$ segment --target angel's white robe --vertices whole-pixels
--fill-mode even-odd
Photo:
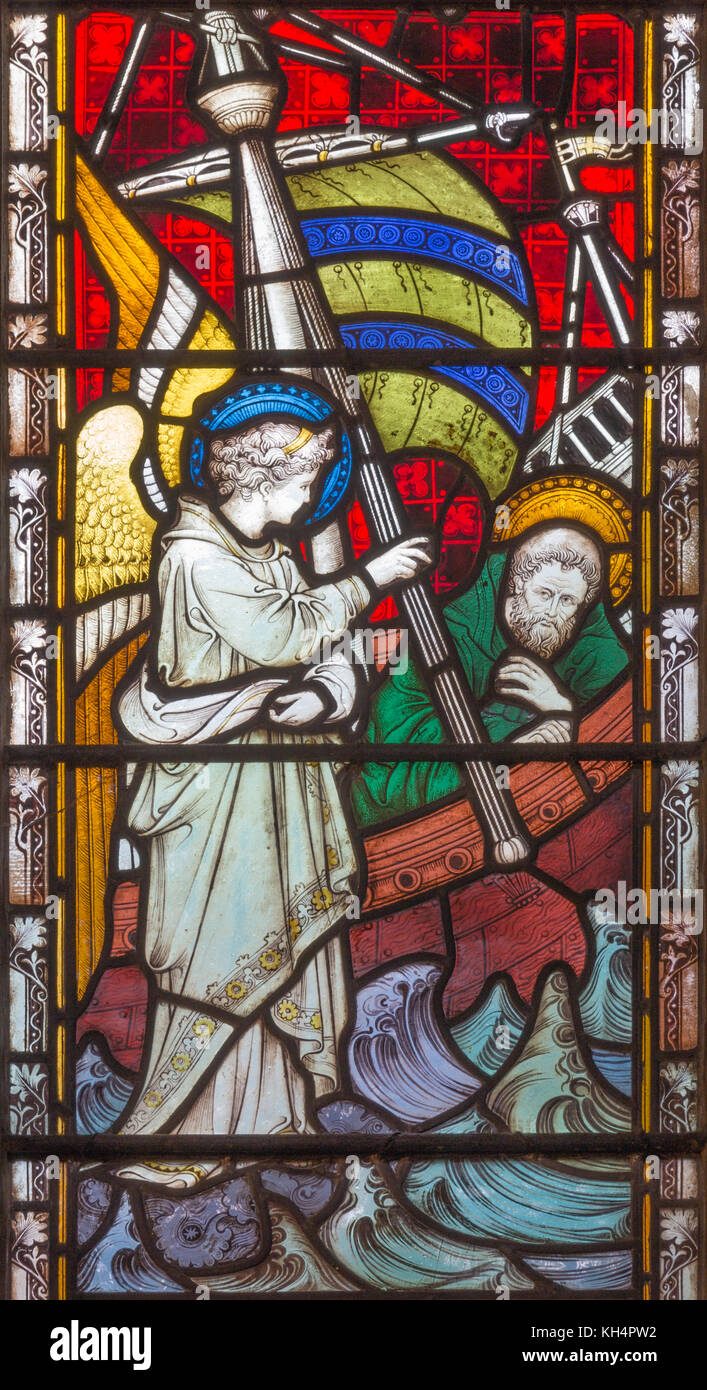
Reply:
[[[346,993],[340,939],[333,931],[353,902],[357,865],[332,763],[181,761],[175,746],[175,760],[138,768],[126,822],[149,862],[143,951],[158,992],[143,1082],[120,1131],[129,1134],[179,1130],[192,1133],[273,1132],[311,1127],[311,1099],[338,1086],[337,1042],[346,1018]],[[277,746],[284,741],[308,741],[293,729],[269,727],[253,713],[290,666],[301,663],[304,678],[321,680],[335,702],[329,728],[352,711],[355,671],[341,656],[312,665],[323,639],[339,637],[367,607],[371,595],[361,578],[348,577],[310,587],[287,547],[277,540],[245,547],[204,500],[183,498],[175,525],[163,540],[159,577],[158,685],[151,687],[146,663],[129,677],[117,700],[118,717],[130,739],[177,744],[227,734],[232,744]],[[223,682],[257,671],[243,689],[224,688]]]

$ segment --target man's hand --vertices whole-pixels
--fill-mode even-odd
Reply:
[[[569,742],[571,737],[571,721],[560,719],[547,719],[527,732],[522,730],[514,736],[514,741],[529,743],[556,743]]]
[[[308,724],[320,717],[327,709],[326,702],[314,688],[299,690],[278,696],[273,702],[268,712],[271,722],[279,726],[296,727]]]
[[[529,656],[516,653],[502,659],[495,678],[495,687],[500,696],[520,699],[538,711],[573,711],[573,703],[564,686],[542,666]]]
[[[411,580],[423,570],[431,565],[433,558],[433,544],[431,538],[423,535],[419,535],[397,543],[366,564],[365,568],[375,587],[380,590],[386,590],[397,583]]]

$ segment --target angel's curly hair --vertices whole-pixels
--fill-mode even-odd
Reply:
[[[272,420],[245,424],[227,435],[212,440],[207,466],[209,477],[221,498],[225,500],[237,492],[247,501],[268,484],[319,468],[334,457],[335,430],[330,423],[319,429],[312,429],[312,437],[303,446],[292,453],[285,452],[287,446],[292,445],[302,431],[302,424],[286,420]]]

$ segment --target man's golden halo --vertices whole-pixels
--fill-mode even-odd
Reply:
[[[526,484],[498,507],[491,538],[494,543],[515,539],[531,526],[544,521],[581,522],[613,547],[622,545],[627,548],[611,552],[609,564],[609,584],[613,605],[619,607],[629,595],[632,575],[632,558],[630,550],[631,514],[626,501],[603,481],[581,476],[558,475],[534,480]]]

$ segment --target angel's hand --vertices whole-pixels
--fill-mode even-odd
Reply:
[[[419,535],[395,543],[378,556],[368,562],[365,567],[375,587],[382,591],[393,585],[414,579],[423,570],[431,565],[433,560],[433,547],[431,536]]]
[[[272,703],[268,711],[271,722],[277,725],[287,727],[296,727],[306,725],[319,718],[328,709],[325,700],[315,689],[305,689],[280,695]]]

